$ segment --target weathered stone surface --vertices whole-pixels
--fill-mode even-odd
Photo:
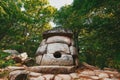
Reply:
[[[69,37],[63,36],[51,36],[53,37],[49,37],[46,42],[47,44],[54,43],[64,43],[70,45],[71,43],[71,39]]]
[[[104,73],[101,73],[97,76],[100,78],[108,78],[109,77],[108,74]]]
[[[42,54],[41,55],[46,53],[47,45],[48,44],[44,45],[39,47],[38,48],[36,52],[36,55]]]
[[[76,73],[72,73],[69,75],[73,78],[71,79],[79,79],[79,75]]]
[[[48,73],[52,74],[65,73],[63,74],[70,73],[74,72],[76,68],[73,66],[32,66],[34,67],[29,67],[28,70],[31,71],[41,73],[45,73],[50,74]]]
[[[54,80],[63,80],[62,77],[58,76],[55,76]]]
[[[40,46],[46,45],[46,39],[43,39],[40,44]]]
[[[37,56],[36,57],[36,62],[37,64],[41,64],[42,59],[43,55],[39,55]]]
[[[46,74],[42,76],[45,77],[46,80],[53,80],[54,78],[54,74]]]
[[[70,46],[70,53],[73,55],[78,55],[77,52],[76,48],[74,46]]]
[[[37,77],[43,75],[41,73],[31,72],[29,73],[29,77]]]
[[[28,80],[46,80],[45,77],[41,76],[40,76],[36,78],[31,78]]]
[[[65,66],[69,66],[73,65],[73,59],[71,55],[68,55],[62,54],[60,58],[56,58],[55,59],[54,54],[44,54],[42,60],[41,65],[56,65]]]
[[[78,57],[76,55],[75,59],[74,57],[75,65],[77,67],[80,65]]]
[[[94,67],[94,70],[92,66],[92,70],[91,68],[87,68],[85,64],[85,68],[83,65],[84,68],[80,68],[76,70],[77,69],[73,66],[41,66],[25,67],[23,65],[23,68],[21,67],[22,68],[18,67],[19,68],[15,67],[11,68],[14,70],[12,72],[10,68],[10,72],[11,71],[8,78],[9,78],[9,80],[25,80],[23,79],[27,80],[27,79],[29,76],[29,80],[120,80],[120,72],[116,71],[105,70],[97,69]],[[87,64],[88,67],[91,67],[89,66],[91,65]],[[0,78],[2,80],[6,80],[8,79],[2,79]],[[24,67],[24,70],[21,70],[21,68],[23,69]],[[6,70],[8,70],[7,68]],[[27,75],[28,77],[26,77]],[[2,70],[3,72],[3,69]]]
[[[70,75],[66,74],[58,74],[57,76],[62,78],[62,80],[71,80],[72,79]]]
[[[13,66],[9,66],[5,69],[11,70],[9,71],[20,70],[24,70],[25,68],[26,67],[21,67]]]
[[[10,72],[9,76],[9,80],[17,80],[19,75],[21,75],[21,79],[22,79],[26,76],[27,76],[29,72],[25,70],[18,70]]]
[[[73,35],[72,31],[67,29],[59,28],[55,28],[44,32],[43,35],[43,37],[44,39],[49,37],[57,35],[62,36],[66,36],[71,38]]]
[[[56,52],[62,52],[70,54],[69,48],[67,44],[58,43],[54,43],[52,44],[48,44],[47,50],[47,54],[52,54]]]
[[[4,52],[17,55],[19,54],[19,52],[15,50],[3,50],[3,52]]]
[[[94,80],[99,80],[99,77],[97,76],[89,76]]]
[[[91,71],[84,71],[82,72],[81,73],[81,74],[94,76],[95,74],[95,72]]]
[[[24,52],[19,55],[17,56],[20,57],[21,60],[23,61],[27,59],[28,58],[28,54],[25,52]]]

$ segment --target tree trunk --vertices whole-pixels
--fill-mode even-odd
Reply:
[[[74,37],[75,46],[77,50],[78,54],[79,52],[79,39],[78,38],[80,30],[73,30],[73,36],[74,34],[73,38]]]

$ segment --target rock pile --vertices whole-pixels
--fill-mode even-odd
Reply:
[[[37,72],[33,71],[35,72],[31,71],[31,70],[30,68],[20,67],[18,68],[17,66],[15,70],[15,67],[8,67],[10,71],[11,69],[12,71],[9,76],[9,79],[12,80],[19,80],[20,75],[21,76],[20,80],[23,80],[23,78],[25,79],[30,78],[27,80],[120,80],[120,73],[118,71],[114,70],[107,70],[109,69],[102,70],[97,68],[93,66],[91,67],[87,66],[87,67],[85,66],[81,66],[85,68],[84,69],[82,68],[77,69],[75,72],[67,74],[62,74],[58,73],[60,74],[42,73]],[[17,70],[18,69],[20,70]]]
[[[39,66],[25,67],[27,66],[19,67],[9,67],[6,69],[10,71],[9,78],[9,80],[120,80],[120,73],[116,71],[105,70],[101,70],[93,66],[89,65],[85,63],[84,62],[82,68],[76,70],[76,66],[77,68],[79,66],[77,50],[76,49],[74,46],[74,42],[72,37],[72,33],[71,31],[59,28],[55,28],[57,29],[54,29],[47,31],[43,33],[43,39],[41,43],[36,52],[36,62],[38,65]]]

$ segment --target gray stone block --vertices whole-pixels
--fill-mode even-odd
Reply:
[[[78,55],[76,48],[74,46],[70,46],[70,51],[71,55]]]
[[[42,59],[43,55],[39,55],[37,56],[36,57],[36,62],[37,64],[41,64]]]
[[[48,44],[47,50],[47,54],[52,54],[56,52],[62,52],[70,54],[68,53],[70,53],[69,48],[67,44],[59,43],[54,43],[52,44]]]
[[[71,43],[71,39],[69,37],[61,36],[51,36],[53,37],[49,37],[46,42],[47,44],[52,43],[64,43],[70,45]]]
[[[47,53],[46,52],[47,46],[47,44],[39,47],[38,48],[36,52],[36,55],[43,54]]]
[[[65,66],[69,66],[73,65],[73,60],[72,55],[67,55],[63,54],[58,58],[57,56],[57,58],[53,55],[55,54],[44,54],[42,60],[41,65],[54,65]]]

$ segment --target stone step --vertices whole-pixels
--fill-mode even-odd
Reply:
[[[64,73],[65,74],[75,72],[75,68],[76,70],[75,66],[36,66],[32,67],[29,67],[28,70],[31,71],[41,73],[54,73],[52,74],[56,73],[54,74],[58,73],[56,74],[60,73]]]

